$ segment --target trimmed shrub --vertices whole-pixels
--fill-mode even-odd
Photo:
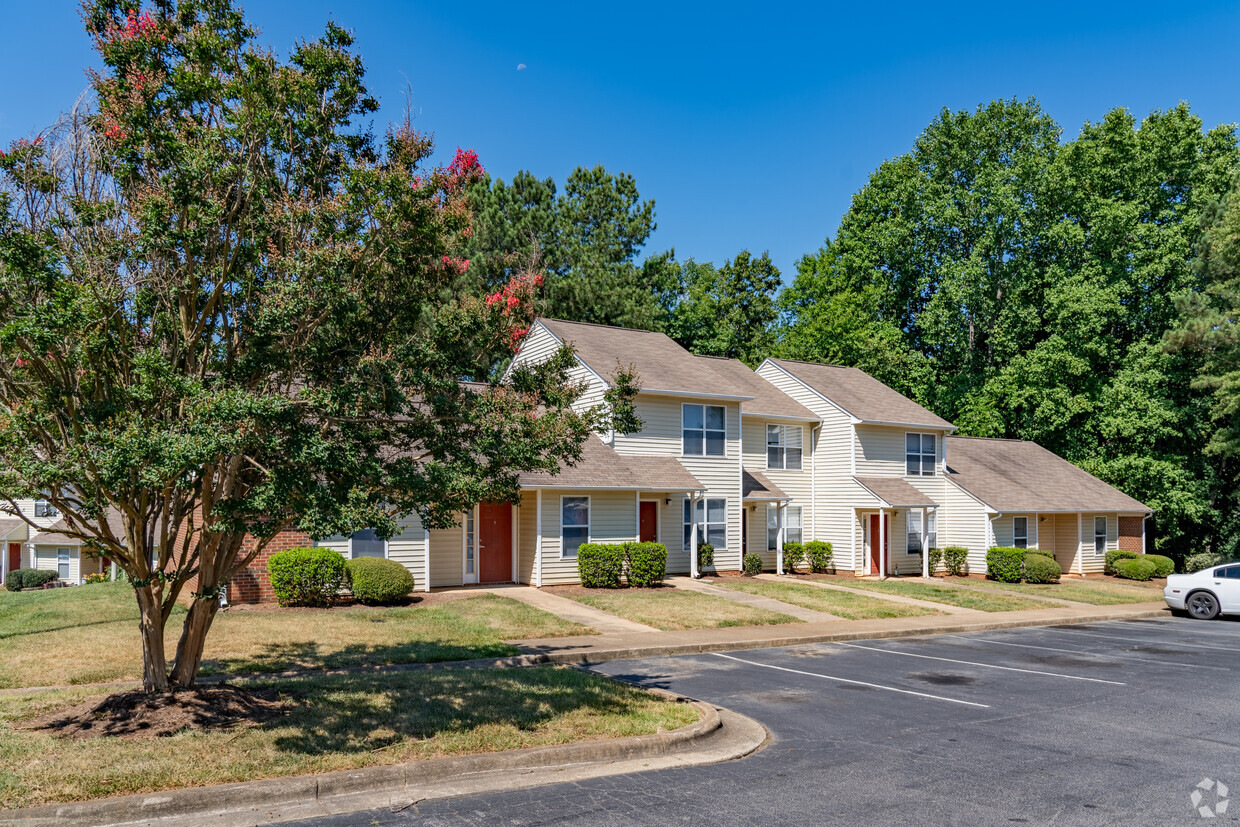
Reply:
[[[795,573],[797,568],[805,562],[805,548],[803,544],[798,542],[785,542],[783,549],[783,559],[785,571]]]
[[[1019,583],[1023,575],[1023,566],[1026,555],[1026,550],[1010,547],[992,547],[987,552],[987,576],[999,582]]]
[[[833,548],[831,543],[822,541],[811,541],[804,544],[805,554],[811,573],[823,573],[833,568]]]
[[[5,588],[11,592],[16,592],[24,588],[24,582],[25,574],[31,570],[18,568],[9,572],[5,580]]]
[[[1185,560],[1185,572],[1192,573],[1216,566],[1231,562],[1231,558],[1225,554],[1214,552],[1205,552],[1188,556]]]
[[[761,556],[753,551],[744,555],[743,562],[743,571],[746,576],[756,576],[762,572],[763,565]]]
[[[698,543],[698,565],[699,571],[708,568],[713,567],[714,563],[713,556],[714,552],[714,548],[712,544],[705,542]]]
[[[375,557],[362,557],[347,561],[346,566],[351,590],[356,600],[366,605],[384,605],[397,602],[408,596],[415,588],[414,578],[405,566],[393,560]]]
[[[1170,558],[1162,555],[1146,554],[1143,558],[1154,563],[1156,567],[1153,577],[1164,578],[1173,573],[1175,566],[1174,561]]]
[[[625,546],[617,544],[584,543],[579,547],[577,557],[578,571],[582,586],[589,588],[620,588],[625,561]]]
[[[35,589],[40,588],[59,579],[57,571],[46,570],[26,569],[23,578],[22,589]]]
[[[630,587],[652,587],[662,583],[666,574],[667,550],[665,545],[653,542],[639,543],[626,543],[625,549],[628,565],[627,581]]]
[[[967,573],[968,561],[968,549],[964,547],[950,546],[943,549],[943,561],[948,574],[954,576],[962,576]]]
[[[331,549],[319,547],[312,548],[300,547],[272,554],[267,563],[270,584],[280,606],[329,606],[335,601],[347,577],[346,562],[341,554]]]
[[[928,570],[931,576],[934,576],[943,560],[943,550],[936,548],[932,548],[928,550]]]
[[[1038,548],[1029,548],[1025,550],[1028,555],[1037,555],[1047,557],[1054,559],[1054,554],[1050,551]]]
[[[1060,565],[1055,561],[1053,557],[1045,554],[1027,553],[1024,560],[1024,579],[1029,583],[1055,583],[1059,582],[1062,572]]]
[[[1105,553],[1104,564],[1104,573],[1109,574],[1115,574],[1114,563],[1120,559],[1133,559],[1139,556],[1135,552],[1120,550],[1110,550]]]
[[[1139,556],[1134,558],[1120,558],[1114,563],[1115,574],[1121,578],[1142,581],[1148,581],[1153,577],[1157,567],[1155,563]]]

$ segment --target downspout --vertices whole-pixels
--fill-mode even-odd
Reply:
[[[690,547],[691,579],[699,579],[700,575],[698,563],[698,532],[697,511],[696,507],[698,499],[698,493],[694,492],[690,498]]]
[[[534,574],[534,587],[541,588],[543,584],[542,570],[543,566],[543,531],[542,488],[536,490],[536,528]]]
[[[429,529],[424,527],[424,571],[425,571],[423,591],[429,593],[431,589],[430,582],[430,540]]]
[[[782,576],[784,573],[783,558],[784,560],[783,549],[785,534],[785,516],[786,503],[778,503],[777,508],[777,574]]]
[[[880,553],[879,557],[880,569],[879,576],[880,580],[885,580],[887,576],[887,542],[886,537],[887,533],[886,516],[884,506],[879,506],[879,525],[878,530],[879,536],[878,540]]]

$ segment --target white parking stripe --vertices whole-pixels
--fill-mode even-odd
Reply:
[[[839,682],[857,685],[930,699],[982,708],[990,708],[989,705],[908,690],[818,673],[815,673],[747,660],[720,653],[709,653],[715,656],[751,665],[802,675],[816,677]]]
[[[1170,666],[1205,668],[1224,671],[1231,671],[1229,667],[1212,666],[1159,660],[1132,655],[1101,654],[1087,651],[1014,643],[989,639],[967,637],[960,635],[951,634],[944,636],[972,642],[1055,652],[1067,654],[1092,656],[1120,660],[1124,660]]]
[[[1057,673],[996,665],[906,652],[895,650],[864,646],[848,643],[836,642],[834,645],[865,650],[887,654],[905,656],[1002,670],[1056,677],[1060,678],[1124,686],[1123,682]]]
[[[1240,652],[1237,648],[1215,646],[1207,644],[1197,644],[1163,640],[1153,640],[1146,638],[1136,638],[1102,634],[1076,629],[1069,631],[1065,629],[1049,629],[1045,631],[1058,632],[1070,635],[1080,635],[1112,640],[1131,642],[1148,645],[1157,645],[1185,647],[1215,651]]]
[[[1201,621],[1185,619],[1168,620],[1152,619],[1143,621],[1139,624],[1135,624],[1136,628],[1152,626],[1162,629],[1182,632],[1197,636],[1201,635],[1222,637],[1232,640],[1240,640],[1240,626],[1233,631],[1222,631],[1219,627],[1214,630],[1199,628],[1203,625],[1214,625],[1207,621]],[[1135,625],[1125,624],[1121,628],[1132,629]],[[1224,625],[1219,624],[1223,628],[1228,628]]]

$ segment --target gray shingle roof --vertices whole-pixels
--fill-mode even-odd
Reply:
[[[523,473],[518,477],[523,488],[619,489],[653,491],[694,491],[706,488],[678,460],[670,456],[622,454],[603,443],[597,436],[592,434],[583,445],[581,460],[574,466],[564,466],[559,474]]]
[[[16,530],[27,525],[24,521],[18,518],[4,518],[0,520],[0,538],[6,538]]]
[[[992,508],[1001,512],[1064,512],[1101,511],[1150,512],[1147,506],[1033,442],[1019,440],[951,437],[945,440],[948,479]]]
[[[934,500],[900,477],[853,477],[854,480],[890,506],[900,508],[934,507],[938,505]]]
[[[863,371],[856,368],[771,358],[770,362],[789,373],[830,400],[856,418],[866,422],[896,424],[940,428],[953,428],[952,424],[899,393]]]
[[[742,487],[743,499],[753,501],[788,500],[789,496],[758,471],[752,471],[748,469],[742,469]]]
[[[753,371],[740,360],[708,356],[695,356],[719,375],[733,393],[752,397],[752,399],[741,403],[741,411],[746,415],[794,418],[817,422],[820,417]]]

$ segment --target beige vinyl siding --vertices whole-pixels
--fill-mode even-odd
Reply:
[[[432,588],[436,587],[462,585],[463,581],[463,542],[461,521],[457,525],[447,529],[431,529],[430,534],[430,583]]]
[[[399,519],[400,533],[389,539],[387,545],[387,557],[405,566],[413,576],[416,590],[421,592],[427,588],[425,557],[426,543],[424,530],[417,514],[412,514]],[[344,557],[349,558],[349,538],[340,536],[334,536],[315,542],[316,546],[334,549]]]
[[[1027,520],[1028,530],[1028,548],[1038,548],[1038,535],[1039,527],[1037,514],[1032,513],[1005,513],[993,521],[995,546],[1012,547],[1014,543],[1014,519],[1023,517]]]
[[[986,574],[986,552],[989,546],[988,537],[989,516],[984,505],[950,481],[946,481],[944,487],[944,508],[940,511],[938,529],[940,547],[955,546],[968,548],[968,569],[971,574]]]
[[[945,447],[944,431],[924,428],[920,429],[901,426],[872,425],[861,423],[856,425],[855,449],[857,453],[856,476],[906,476],[906,435],[910,433],[934,434],[936,445],[936,474],[941,473]]]
[[[34,568],[42,570],[58,571],[58,548],[70,548],[69,567],[69,575],[66,582],[73,583],[79,583],[82,575],[79,546],[35,545]]]
[[[1071,572],[1080,573],[1080,538],[1078,534],[1078,515],[1073,513],[1065,514],[1055,514],[1054,538],[1056,558],[1064,572]]]
[[[22,498],[15,500],[18,507],[19,512],[35,524],[44,528],[49,527],[61,519],[62,515],[58,514],[54,516],[46,517],[35,517],[35,508],[36,500],[31,498]]]
[[[534,569],[537,541],[537,491],[528,491],[523,493],[520,505],[515,509],[515,515],[518,522],[518,543],[517,582],[530,584],[534,583]],[[544,492],[544,498],[548,495]]]
[[[512,365],[529,364],[537,364],[548,359],[562,346],[562,342],[540,323],[535,322],[522,343],[520,350],[513,360]],[[575,410],[585,410],[603,403],[606,386],[600,377],[578,360],[578,364],[567,372],[570,381],[584,383],[587,389],[573,404]],[[599,366],[601,371],[605,366]]]
[[[1114,513],[1105,514],[1096,512],[1082,514],[1081,524],[1081,569],[1083,573],[1103,573],[1105,562],[1105,554],[1097,554],[1095,550],[1094,529],[1094,517],[1105,517],[1107,524],[1107,535],[1106,550],[1118,550],[1118,515]]]
[[[791,498],[790,506],[801,507],[803,540],[816,539],[811,536],[811,525],[814,509],[812,475],[813,447],[810,442],[814,423],[799,423],[763,418],[752,414],[743,418],[742,449],[742,460],[744,467],[761,473]],[[767,466],[766,431],[768,424],[802,429],[802,470],[771,469]],[[758,502],[756,510],[749,511],[749,550],[761,554],[765,568],[774,570],[776,566],[776,553],[767,551],[767,502]]]
[[[543,537],[542,584],[547,585],[579,583],[576,557],[562,559],[560,527],[562,496],[586,496],[590,498],[589,535],[588,541],[592,543],[624,543],[636,540],[637,522],[637,507],[634,491],[564,490],[544,490],[542,507],[543,515],[542,527]]]

